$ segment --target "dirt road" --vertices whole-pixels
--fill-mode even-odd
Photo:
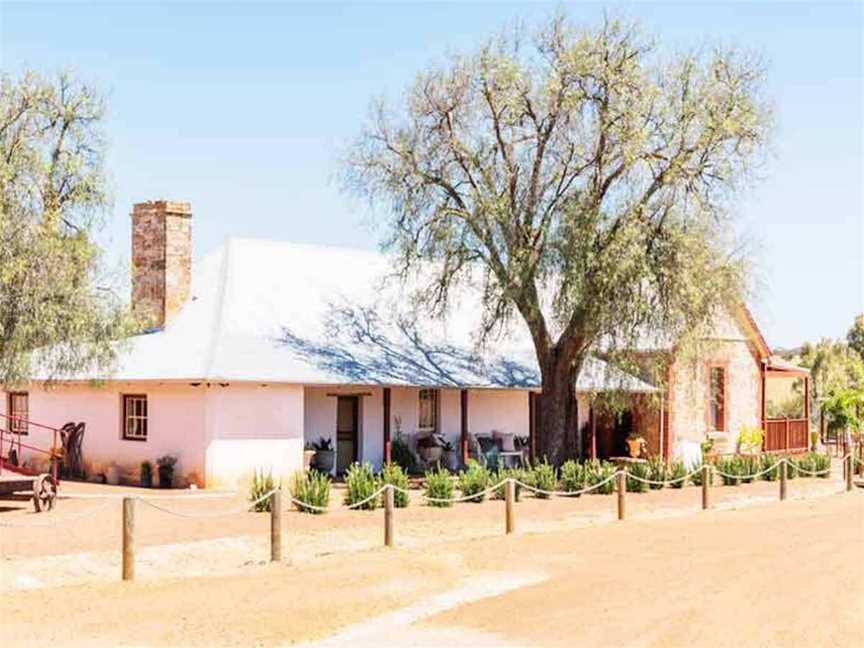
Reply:
[[[572,530],[434,543],[430,546],[337,553],[300,564],[254,567],[245,575],[72,586],[19,592],[5,598],[1,614],[5,645],[281,645],[314,640],[329,645],[487,645],[500,647],[533,645],[642,646],[807,646],[856,645],[864,633],[864,497],[861,492],[663,519],[639,519]]]

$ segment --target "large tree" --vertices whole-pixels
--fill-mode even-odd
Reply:
[[[105,110],[103,100],[94,89],[65,73],[49,79],[29,71],[18,78],[0,74],[0,385],[24,383],[35,374],[45,378],[109,364],[113,357],[112,341],[125,331],[126,320],[118,299],[99,282],[99,250],[92,235],[109,203],[103,165],[104,142],[101,129]]]
[[[529,39],[521,29],[507,32],[469,55],[455,57],[444,66],[423,71],[395,107],[376,102],[367,126],[346,157],[346,187],[388,208],[390,234],[384,246],[398,253],[403,274],[424,277],[419,300],[434,314],[446,313],[453,287],[466,282],[481,283],[484,314],[479,340],[484,342],[518,315],[530,331],[543,382],[539,409],[540,451],[557,463],[575,452],[573,383],[588,353],[599,350],[619,355],[638,346],[637,337],[662,335],[671,341],[697,337],[740,294],[742,265],[728,234],[732,200],[763,154],[770,120],[758,64],[734,50],[664,56],[635,27],[611,20],[596,29],[576,29],[558,15]]]

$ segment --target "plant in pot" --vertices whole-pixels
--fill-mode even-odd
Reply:
[[[636,433],[631,433],[626,440],[630,457],[637,458],[641,455],[646,445],[645,438]]]
[[[333,471],[335,463],[335,452],[333,447],[332,438],[320,436],[318,441],[314,442],[311,447],[314,451],[314,458],[313,463],[315,468],[321,472],[327,474]]]
[[[419,456],[428,464],[433,464],[439,462],[442,456],[444,449],[444,445],[447,441],[440,434],[432,433],[417,440],[417,448]]]
[[[152,477],[152,464],[148,461],[143,461],[140,466],[140,486],[144,488],[151,488],[153,484]]]
[[[311,469],[313,460],[315,456],[316,451],[311,442],[306,442],[304,446],[304,470],[308,471]]]
[[[177,462],[177,457],[170,455],[164,455],[156,460],[158,468],[159,484],[159,488],[171,488],[173,482],[174,468]]]
[[[452,472],[458,471],[461,463],[458,448],[450,441],[445,439],[442,447],[445,467]]]

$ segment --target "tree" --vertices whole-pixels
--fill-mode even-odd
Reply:
[[[727,237],[731,200],[757,162],[766,141],[770,112],[762,99],[761,71],[750,59],[735,52],[683,55],[665,62],[636,28],[612,20],[593,30],[578,30],[557,15],[528,42],[520,29],[493,39],[472,55],[455,57],[447,66],[420,73],[397,110],[376,102],[367,126],[344,161],[345,189],[389,209],[387,248],[398,253],[402,277],[421,275],[418,299],[435,316],[446,312],[454,287],[467,282],[480,283],[484,313],[477,340],[482,344],[519,317],[530,333],[543,381],[538,413],[540,452],[558,464],[575,450],[573,382],[589,352],[599,349],[620,354],[634,348],[637,336],[660,332],[671,339],[696,338],[742,291],[742,262]]]
[[[847,340],[848,346],[856,352],[864,360],[864,314],[859,314],[855,319],[847,334]]]
[[[101,130],[105,104],[96,91],[66,73],[49,80],[29,71],[17,79],[0,75],[0,384],[7,385],[25,382],[36,373],[48,377],[109,364],[114,356],[112,341],[125,332],[126,318],[117,298],[97,284],[99,268],[99,250],[91,237],[108,202],[103,164],[104,145]]]

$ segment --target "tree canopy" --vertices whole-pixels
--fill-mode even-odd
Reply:
[[[344,166],[346,187],[388,211],[386,247],[399,255],[403,277],[414,273],[426,278],[417,302],[436,315],[447,311],[452,288],[467,282],[479,286],[485,311],[478,338],[482,343],[518,317],[531,334],[543,381],[540,409],[540,450],[556,462],[574,452],[572,386],[587,354],[602,348],[607,354],[633,349],[646,333],[677,340],[700,333],[742,293],[743,258],[728,234],[734,199],[760,161],[770,128],[770,110],[763,96],[762,73],[757,61],[734,50],[663,57],[654,43],[634,26],[611,20],[594,29],[578,29],[558,15],[531,36],[517,28],[491,40],[474,53],[455,57],[443,66],[422,71],[396,106],[375,102],[368,124],[350,151]]]
[[[36,373],[46,378],[88,367],[109,365],[113,358],[112,342],[125,331],[127,321],[119,299],[99,284],[99,249],[91,237],[109,203],[104,167],[104,143],[101,127],[105,112],[105,103],[97,91],[66,73],[49,79],[29,71],[18,78],[0,75],[0,384],[6,385],[25,382]]]

